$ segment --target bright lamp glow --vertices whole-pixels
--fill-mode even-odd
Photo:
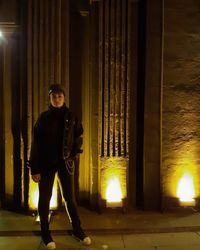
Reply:
[[[194,187],[194,183],[193,178],[190,173],[185,173],[181,178],[178,184],[177,193],[178,198],[179,196],[180,201],[185,201],[185,202],[189,201],[193,201],[195,199],[193,199],[195,194]]]
[[[109,202],[120,202],[122,199],[122,192],[121,188],[120,183],[117,177],[115,177],[111,178],[108,182],[108,183],[106,191],[106,200]]]
[[[33,210],[37,209],[38,205],[39,194],[38,185],[39,184],[35,183],[31,180],[30,182],[29,199],[29,205],[30,209],[35,209]],[[57,184],[58,183],[54,182],[52,193],[52,196],[50,202],[50,209],[54,209],[57,208],[58,204],[57,203]]]
[[[0,32],[0,38],[4,37],[3,36],[3,34],[1,30]]]

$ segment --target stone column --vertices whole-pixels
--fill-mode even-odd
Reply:
[[[69,103],[69,28],[69,0],[30,0],[27,5],[28,10],[27,41],[27,77],[28,81],[27,86],[27,97],[28,103],[27,107],[28,139],[28,155],[29,155],[32,136],[32,128],[38,117],[39,113],[47,109],[49,104],[48,90],[49,84],[62,84],[65,89],[66,95],[66,102]]]
[[[44,0],[40,1],[32,0],[28,2],[28,28],[27,32],[28,38],[28,87],[29,113],[33,118],[34,122],[37,118],[39,112],[47,107],[48,103],[48,86],[53,83],[61,84],[66,88],[67,98],[68,100],[68,27],[68,1],[54,0]]]
[[[54,83],[61,84],[66,88],[66,100],[68,100],[69,84],[68,75],[68,45],[69,47],[68,38],[68,1],[56,0],[43,0],[39,1],[33,0],[29,0],[28,5],[27,49],[27,67],[28,87],[27,91],[28,99],[28,128],[29,142],[31,141],[32,127],[40,112],[48,107],[49,100],[48,99],[48,89],[49,85]]]
[[[106,200],[106,191],[109,182],[112,178],[117,177],[120,183],[122,194],[122,198],[126,198],[127,194],[127,171],[129,159],[129,128],[128,124],[129,116],[129,94],[130,88],[128,79],[127,56],[127,47],[128,37],[127,26],[128,8],[127,10],[128,1],[112,0],[105,0],[100,2],[100,29],[100,51],[99,55],[100,61],[99,82],[100,86],[99,125],[99,143],[100,165],[99,185],[100,199]]]
[[[1,55],[0,72],[1,83],[0,84],[1,100],[0,104],[1,106],[0,113],[1,111],[0,119],[1,117],[0,128],[1,135],[0,144],[0,164],[1,182],[0,186],[1,204],[3,208],[13,208],[17,209],[20,208],[23,197],[23,168],[22,164],[23,158],[23,144],[21,134],[22,122],[20,123],[22,116],[22,104],[21,91],[22,85],[21,62],[23,55],[20,59],[21,46],[20,48],[20,27],[17,23],[4,22],[0,23],[0,28],[2,35],[0,42],[0,51]]]

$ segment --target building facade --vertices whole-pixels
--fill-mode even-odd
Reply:
[[[0,2],[0,28],[1,32],[0,43],[0,135],[0,207],[5,208],[16,208],[20,210],[33,209],[32,196],[37,196],[34,191],[35,187],[30,178],[27,163],[29,155],[33,126],[39,114],[48,107],[48,86],[53,83],[62,84],[66,91],[66,103],[82,120],[84,128],[84,151],[76,168],[77,197],[80,204],[88,205],[95,209],[105,209],[111,207],[138,208],[158,211],[187,204],[198,205],[200,176],[198,159],[200,144],[198,108],[200,94],[199,79],[200,41],[199,30],[200,7],[198,1],[180,0],[57,0],[13,0]],[[55,191],[57,195],[59,201],[59,192]]]

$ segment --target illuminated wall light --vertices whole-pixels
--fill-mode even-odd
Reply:
[[[108,182],[106,192],[106,199],[107,207],[121,207],[122,205],[122,192],[120,183],[118,178],[115,176],[108,180]]]
[[[57,186],[58,185],[54,184],[52,192],[52,196],[50,202],[50,209],[56,209],[58,205],[57,202]]]
[[[29,208],[33,210],[37,210],[38,204],[39,192],[38,188],[38,184],[34,182],[31,179],[30,183],[29,194]],[[58,205],[57,198],[57,181],[55,180],[53,187],[51,200],[50,201],[50,209],[56,209]]]
[[[0,29],[0,43],[2,43],[7,42],[6,37],[2,31]]]
[[[194,183],[192,175],[189,173],[185,173],[181,178],[178,184],[177,191],[177,195],[180,201],[180,205],[183,206],[195,206],[195,202],[194,198],[195,194]]]
[[[100,194],[99,204],[101,209],[109,208],[109,207],[113,208],[117,208],[118,207],[124,209],[125,209],[126,205],[127,193],[127,174],[128,162],[128,158],[120,157],[102,157],[100,163],[100,182],[99,189],[101,196]]]

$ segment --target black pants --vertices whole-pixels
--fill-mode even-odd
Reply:
[[[58,163],[56,169],[55,167],[47,171],[41,175],[41,180],[39,184],[39,197],[38,210],[40,217],[41,224],[42,222],[46,223],[48,220],[49,209],[50,201],[52,194],[53,185],[56,172],[58,173],[58,176],[62,190],[63,197],[66,203],[67,208],[69,217],[70,220],[74,229],[75,229],[80,226],[80,222],[78,214],[77,209],[75,198],[74,185],[74,174],[67,170],[64,161],[62,161]]]

